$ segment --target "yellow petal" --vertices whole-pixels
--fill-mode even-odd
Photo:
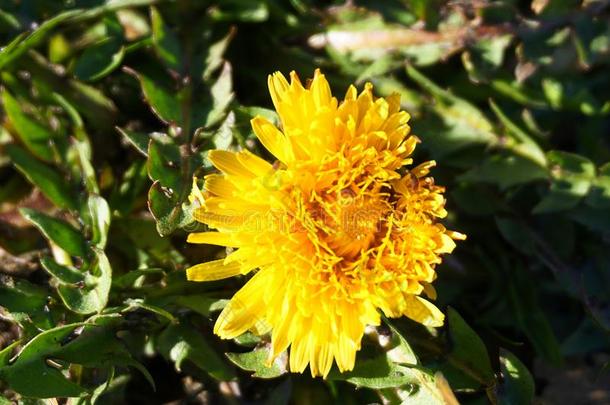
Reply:
[[[238,247],[239,245],[230,234],[219,232],[202,232],[198,233],[192,233],[188,235],[187,240],[188,243],[201,244],[209,244],[223,246]]]
[[[441,241],[441,245],[437,247],[436,252],[440,254],[447,253],[451,253],[454,249],[456,247],[456,243],[454,241],[448,234],[444,233],[443,232],[440,236]]]
[[[191,192],[188,198],[191,203],[195,203],[196,201],[199,206],[203,206],[204,205],[204,201],[205,199],[198,185],[198,181],[197,177],[193,177],[192,187]]]
[[[273,74],[268,76],[268,86],[271,97],[276,110],[278,110],[283,98],[289,87],[287,80],[281,72],[276,72]]]
[[[429,174],[429,170],[433,167],[436,166],[436,162],[433,160],[422,163],[411,170],[412,174],[419,178],[423,177]]]
[[[289,361],[290,368],[291,372],[295,372],[302,373],[307,366],[309,360],[308,356],[309,352],[308,345],[309,347],[309,334],[305,331],[301,331],[301,334],[296,341],[292,344],[290,352]]]
[[[225,339],[231,339],[254,327],[254,325],[261,321],[265,308],[264,298],[266,290],[266,286],[267,278],[263,271],[259,271],[236,293],[218,317],[214,327],[214,333]]]
[[[427,283],[423,283],[423,290],[424,292],[430,299],[435,300],[436,300],[437,296],[437,294],[436,290],[432,284]]]
[[[404,315],[415,321],[427,326],[436,327],[442,326],[444,322],[444,315],[438,308],[428,301],[418,296],[411,295],[406,298],[407,305],[404,314]]]
[[[257,136],[266,149],[281,161],[285,163],[291,161],[290,146],[284,134],[280,131],[270,122],[266,119],[260,116],[258,116],[251,120],[251,124],[254,131]]]
[[[205,181],[204,186],[205,190],[217,196],[225,197],[230,198],[234,197],[238,192],[237,187],[233,183],[228,180],[226,176],[219,174],[210,174],[205,177]]]
[[[236,262],[225,264],[225,260],[223,259],[209,262],[198,264],[187,269],[186,272],[188,281],[213,281],[228,278],[236,275],[241,274],[241,263]]]
[[[243,150],[237,154],[237,158],[240,163],[251,171],[258,176],[263,176],[267,175],[273,171],[273,167],[271,164],[257,156],[247,150]]]
[[[355,362],[356,354],[358,347],[356,343],[344,334],[341,334],[336,345],[336,350],[335,355],[338,368],[341,372],[350,371],[353,369]]]
[[[332,97],[330,87],[324,75],[320,73],[319,69],[316,69],[313,81],[312,81],[310,89],[312,93],[315,105],[318,109],[322,107],[330,104]]]
[[[236,156],[236,153],[222,150],[213,150],[208,153],[208,158],[216,168],[227,174],[239,177],[239,176],[248,177],[254,177],[253,173],[238,160]]]

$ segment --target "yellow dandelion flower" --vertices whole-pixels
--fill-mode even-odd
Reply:
[[[250,122],[262,145],[278,160],[272,164],[246,150],[235,152],[216,150],[209,152],[209,159],[221,173],[206,175],[203,192],[195,184],[192,197],[202,205],[194,211],[195,219],[218,231],[189,234],[188,241],[236,248],[226,258],[193,266],[186,271],[189,281],[208,281],[255,273],[233,297],[216,322],[214,332],[224,339],[234,338],[249,330],[259,333],[271,332],[272,345],[270,362],[290,347],[289,365],[292,372],[302,372],[309,365],[312,376],[326,376],[334,361],[341,372],[352,370],[366,326],[380,324],[380,311],[388,317],[406,316],[427,326],[441,326],[445,316],[420,294],[434,300],[435,266],[441,262],[440,255],[452,252],[455,240],[466,236],[448,230],[436,221],[445,216],[443,189],[427,176],[433,160],[406,170],[418,139],[410,135],[409,114],[400,110],[399,96],[395,94],[385,98],[374,98],[371,83],[359,94],[354,86],[350,86],[342,102],[333,97],[324,75],[318,70],[306,87],[292,71],[290,84],[280,72],[267,79],[272,100],[281,120],[281,129],[260,115]]]

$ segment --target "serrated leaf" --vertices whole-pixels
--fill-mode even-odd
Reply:
[[[28,208],[21,208],[20,213],[40,230],[46,238],[71,255],[79,257],[86,257],[88,253],[87,244],[81,234],[82,233],[66,222],[49,216]]]
[[[33,184],[38,187],[43,194],[52,202],[60,208],[69,209],[76,209],[76,200],[70,188],[68,187],[64,178],[52,168],[35,159],[20,147],[14,145],[10,145],[5,149],[12,161],[20,172]]]

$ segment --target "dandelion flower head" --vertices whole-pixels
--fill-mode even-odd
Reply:
[[[465,236],[448,230],[437,221],[445,216],[443,190],[428,174],[435,161],[428,161],[412,168],[411,155],[419,140],[410,133],[408,112],[401,111],[399,94],[375,99],[372,84],[366,84],[362,92],[350,85],[342,102],[333,97],[325,76],[318,70],[305,86],[293,71],[289,82],[280,72],[269,76],[268,83],[274,106],[280,118],[279,128],[267,119],[257,115],[251,122],[253,130],[262,144],[272,156],[269,162],[245,149],[237,152],[217,150],[209,152],[209,159],[220,173],[206,175],[202,191],[195,182],[191,199],[200,205],[194,212],[194,217],[214,230],[189,234],[188,242],[213,244],[233,248],[226,258],[196,265],[187,270],[188,280],[211,281],[239,275],[249,275],[246,283],[233,297],[216,322],[215,333],[228,340],[249,331],[271,334],[270,362],[290,347],[289,365],[292,372],[303,372],[308,365],[313,376],[326,376],[335,361],[340,372],[352,370],[367,325],[380,325],[381,313],[389,317],[406,316],[427,326],[442,326],[444,315],[428,299],[435,300],[436,293],[431,284],[436,278],[435,268],[441,261],[441,255],[452,252],[456,240]]]

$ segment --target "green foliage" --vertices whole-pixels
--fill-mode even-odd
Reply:
[[[0,0],[0,403],[35,403],[42,398],[70,397],[70,403],[106,403],[176,401],[298,403],[305,401],[325,403],[526,404],[545,394],[534,362],[569,368],[574,355],[589,359],[610,348],[610,257],[608,249],[610,226],[610,146],[606,135],[610,124],[610,16],[606,1],[465,2],[431,1],[338,2],[254,0],[207,1],[85,0],[55,2]],[[214,320],[243,280],[190,284],[183,271],[193,264],[223,257],[218,247],[185,244],[187,232],[203,230],[193,219],[190,197],[193,176],[200,178],[213,171],[206,157],[209,149],[248,149],[268,158],[251,131],[249,120],[258,114],[277,122],[265,84],[270,72],[296,70],[302,78],[310,77],[317,66],[322,68],[339,97],[350,83],[372,82],[377,95],[401,94],[402,107],[411,114],[413,131],[422,141],[415,154],[416,163],[435,158],[434,179],[447,188],[448,228],[463,231],[469,237],[438,270],[438,305],[448,315],[445,328],[427,329],[404,319],[390,320],[366,333],[354,369],[343,374],[334,366],[325,382],[289,373],[286,354],[269,363],[270,336],[249,334],[223,342],[212,333]]]

